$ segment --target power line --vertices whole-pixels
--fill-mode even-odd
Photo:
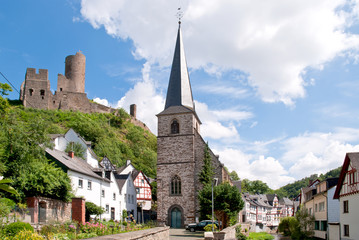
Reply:
[[[21,97],[21,94],[19,90],[6,78],[2,72],[0,72],[0,73],[5,80],[12,86],[12,88],[16,90],[19,94]],[[31,107],[35,108],[31,103],[24,98],[23,100],[27,102]]]
[[[0,73],[5,80],[11,85],[13,89],[15,89],[19,94],[20,96],[20,93],[16,87],[6,78],[2,72],[0,72]]]

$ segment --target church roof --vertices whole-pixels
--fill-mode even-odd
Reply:
[[[194,106],[192,93],[188,71],[187,66],[183,44],[180,23],[179,25],[177,37],[174,55],[172,65],[169,83],[167,93],[166,103],[165,106],[165,110],[172,106],[183,106],[188,108],[194,110]]]

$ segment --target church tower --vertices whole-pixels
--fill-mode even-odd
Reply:
[[[157,188],[158,210],[157,215],[158,221],[162,221],[167,225],[177,228],[184,227],[186,224],[195,222],[198,216],[197,183],[196,143],[196,135],[199,135],[199,127],[201,123],[195,111],[191,88],[183,45],[182,38],[181,26],[179,22],[176,44],[167,93],[165,108],[162,112],[157,115],[158,119],[157,156]]]

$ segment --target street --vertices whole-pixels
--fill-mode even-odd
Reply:
[[[203,231],[197,232],[191,232],[184,229],[179,229],[171,228],[170,231],[170,235],[169,239],[172,240],[184,240],[182,239],[191,240],[203,240],[204,238],[204,233]]]

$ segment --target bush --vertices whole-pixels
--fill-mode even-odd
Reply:
[[[211,232],[212,232],[212,224],[209,224],[204,227],[204,231]],[[216,224],[213,224],[213,228],[215,232],[217,229],[217,228]]]
[[[34,232],[34,230],[32,226],[28,223],[20,222],[13,222],[15,223],[11,223],[6,226],[5,225],[4,231],[7,235],[11,236],[15,236],[18,233],[22,231],[27,230],[33,232]]]
[[[29,230],[23,230],[25,231],[21,231],[14,236],[15,237],[11,239],[14,240],[28,240],[26,239],[33,240],[45,240],[45,238],[44,238],[40,235]]]
[[[236,233],[236,239],[239,240],[247,240],[247,236],[240,232],[238,233]]]

